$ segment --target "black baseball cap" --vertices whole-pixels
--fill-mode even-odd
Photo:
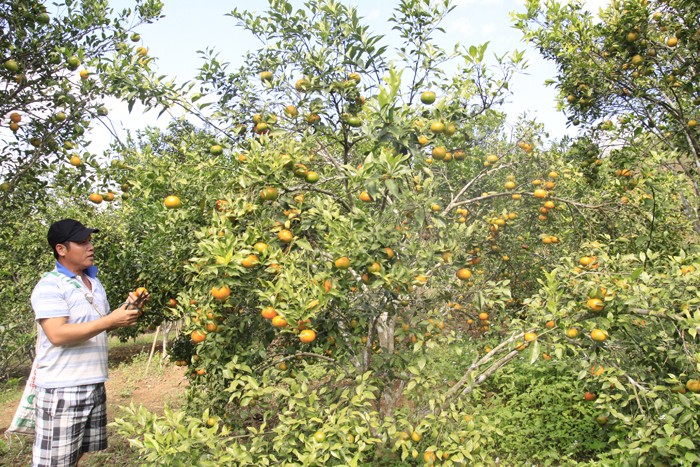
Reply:
[[[99,229],[94,229],[86,228],[81,222],[71,219],[63,219],[52,224],[49,229],[47,236],[48,243],[53,249],[58,244],[62,244],[69,241],[78,242],[85,240],[90,235],[95,232],[99,232]]]

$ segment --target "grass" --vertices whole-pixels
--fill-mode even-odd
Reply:
[[[131,339],[125,342],[121,342],[118,337],[114,336],[110,336],[108,340],[108,345],[110,349],[129,346],[137,344],[143,345],[148,344],[152,344],[154,335],[154,333],[149,333],[147,334],[142,334],[136,337],[136,339],[132,340]],[[159,343],[162,343],[162,333],[159,333],[158,340]]]

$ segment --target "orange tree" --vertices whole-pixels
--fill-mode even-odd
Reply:
[[[148,108],[166,107],[176,94],[175,85],[158,82],[150,69],[151,60],[133,28],[160,18],[162,5],[159,1],[137,1],[134,8],[115,13],[106,2],[57,2],[48,11],[43,1],[22,1],[2,2],[0,6],[0,48],[2,55],[0,62],[0,141],[0,255],[3,265],[0,277],[0,320],[7,325],[2,334],[3,355],[31,353],[31,346],[27,346],[32,320],[28,308],[29,295],[36,280],[36,271],[51,265],[50,256],[39,254],[45,244],[43,227],[26,221],[29,217],[45,224],[64,216],[59,199],[82,194],[89,187],[101,186],[104,200],[111,201],[120,190],[128,190],[128,186],[116,184],[100,166],[104,158],[89,151],[91,124],[109,124],[105,99],[110,96],[122,99],[132,107],[138,100]],[[89,219],[83,210],[73,214],[82,219]],[[15,333],[5,333],[11,326]]]
[[[141,144],[123,152],[132,192],[123,209],[148,209],[153,221],[148,248],[159,249],[169,276],[160,276],[152,264],[151,291],[166,287],[178,292],[172,318],[184,318],[187,327],[171,356],[187,366],[190,385],[188,410],[159,417],[137,408],[117,424],[155,465],[351,465],[397,461],[404,465],[489,463],[502,429],[475,404],[496,373],[521,359],[568,374],[576,370],[578,399],[590,403],[588,426],[600,423],[599,439],[615,441],[595,462],[668,464],[679,458],[693,464],[699,400],[695,394],[697,377],[697,278],[698,256],[687,220],[678,215],[679,202],[673,195],[680,177],[669,177],[650,164],[630,187],[624,177],[595,157],[596,183],[584,176],[574,155],[592,144],[586,139],[542,149],[540,126],[521,120],[507,138],[498,104],[506,96],[508,79],[520,64],[520,54],[500,58],[493,69],[484,65],[485,46],[446,52],[431,42],[450,5],[404,1],[391,19],[403,40],[393,62],[380,37],[372,36],[351,8],[326,0],[308,3],[301,11],[284,2],[273,2],[264,16],[232,11],[240,23],[269,46],[246,56],[246,65],[231,74],[213,53],[202,68],[200,92],[192,97],[191,111],[201,116],[206,104],[195,103],[204,94],[218,95],[210,120],[214,133],[174,130],[169,146]],[[441,71],[450,58],[465,63],[453,76]],[[180,267],[182,250],[189,256]]]
[[[526,39],[537,47],[544,57],[555,62],[559,72],[556,79],[548,80],[548,84],[555,84],[560,92],[559,107],[565,111],[574,125],[585,124],[609,134],[601,139],[621,141],[629,144],[645,135],[654,136],[644,141],[644,157],[652,157],[648,151],[666,152],[660,161],[669,171],[684,173],[689,182],[678,191],[685,213],[692,221],[695,232],[700,234],[698,173],[700,148],[697,107],[700,103],[700,86],[697,63],[700,46],[700,8],[696,2],[683,0],[663,1],[627,1],[613,2],[599,13],[599,22],[578,3],[562,4],[552,1],[527,1],[527,12],[515,14],[516,26],[522,30]]]

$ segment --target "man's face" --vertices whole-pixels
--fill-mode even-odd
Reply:
[[[94,247],[91,242],[92,238],[92,234],[84,240],[79,242],[70,242],[70,247],[67,249],[64,245],[60,244],[56,246],[56,250],[62,259],[62,261],[81,270],[85,269],[93,265],[94,261]]]

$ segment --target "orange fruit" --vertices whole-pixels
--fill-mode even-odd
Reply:
[[[578,330],[574,328],[571,328],[566,331],[566,333],[567,337],[572,338],[572,339],[577,337],[578,335]]]
[[[591,369],[591,373],[594,375],[598,376],[603,374],[604,372],[604,367],[600,366],[593,366]]]
[[[350,260],[346,257],[342,257],[335,260],[335,265],[338,269],[342,269],[344,270],[349,268],[350,266]]]
[[[469,269],[462,269],[458,270],[456,274],[459,279],[464,281],[469,279],[472,275],[471,271],[467,270]]]
[[[198,343],[204,341],[206,338],[206,334],[200,331],[196,330],[191,333],[191,338],[193,342]]]
[[[259,258],[254,255],[250,255],[241,261],[241,264],[244,268],[249,269],[255,267],[258,263],[259,265]]]
[[[598,329],[594,329],[591,333],[591,338],[595,341],[601,342],[605,340],[607,336],[604,332]]]
[[[316,335],[314,331],[309,329],[306,329],[301,331],[299,335],[301,342],[305,343],[309,343],[313,341],[315,339]]]
[[[371,202],[372,200],[370,196],[367,191],[363,191],[360,195],[360,199],[364,202]]]
[[[483,321],[483,320],[487,320],[489,316],[487,313],[483,312],[478,315],[479,319]]]
[[[171,209],[175,209],[180,207],[181,203],[180,199],[176,196],[170,196],[166,197],[165,202],[165,204],[166,208]]]
[[[212,287],[211,292],[212,296],[216,299],[222,301],[226,300],[230,295],[230,288],[224,285],[220,288]]]
[[[599,299],[589,299],[587,302],[587,306],[594,311],[602,311],[605,305],[603,301]]]
[[[103,198],[100,194],[94,193],[89,196],[89,200],[94,203],[96,204],[100,204],[103,200]]]
[[[534,191],[534,197],[539,198],[545,198],[547,195],[546,191],[542,189],[538,189]]]
[[[538,336],[534,333],[526,333],[524,337],[525,341],[528,342],[536,339],[537,337]]]
[[[593,401],[596,399],[597,395],[589,392],[586,392],[584,396],[585,400],[588,401]]]
[[[278,237],[282,242],[286,243],[290,243],[293,239],[293,235],[290,231],[285,229],[286,230],[283,230],[278,233]]]
[[[279,328],[285,327],[287,326],[287,322],[283,317],[278,315],[273,318],[272,319],[272,325]]]

